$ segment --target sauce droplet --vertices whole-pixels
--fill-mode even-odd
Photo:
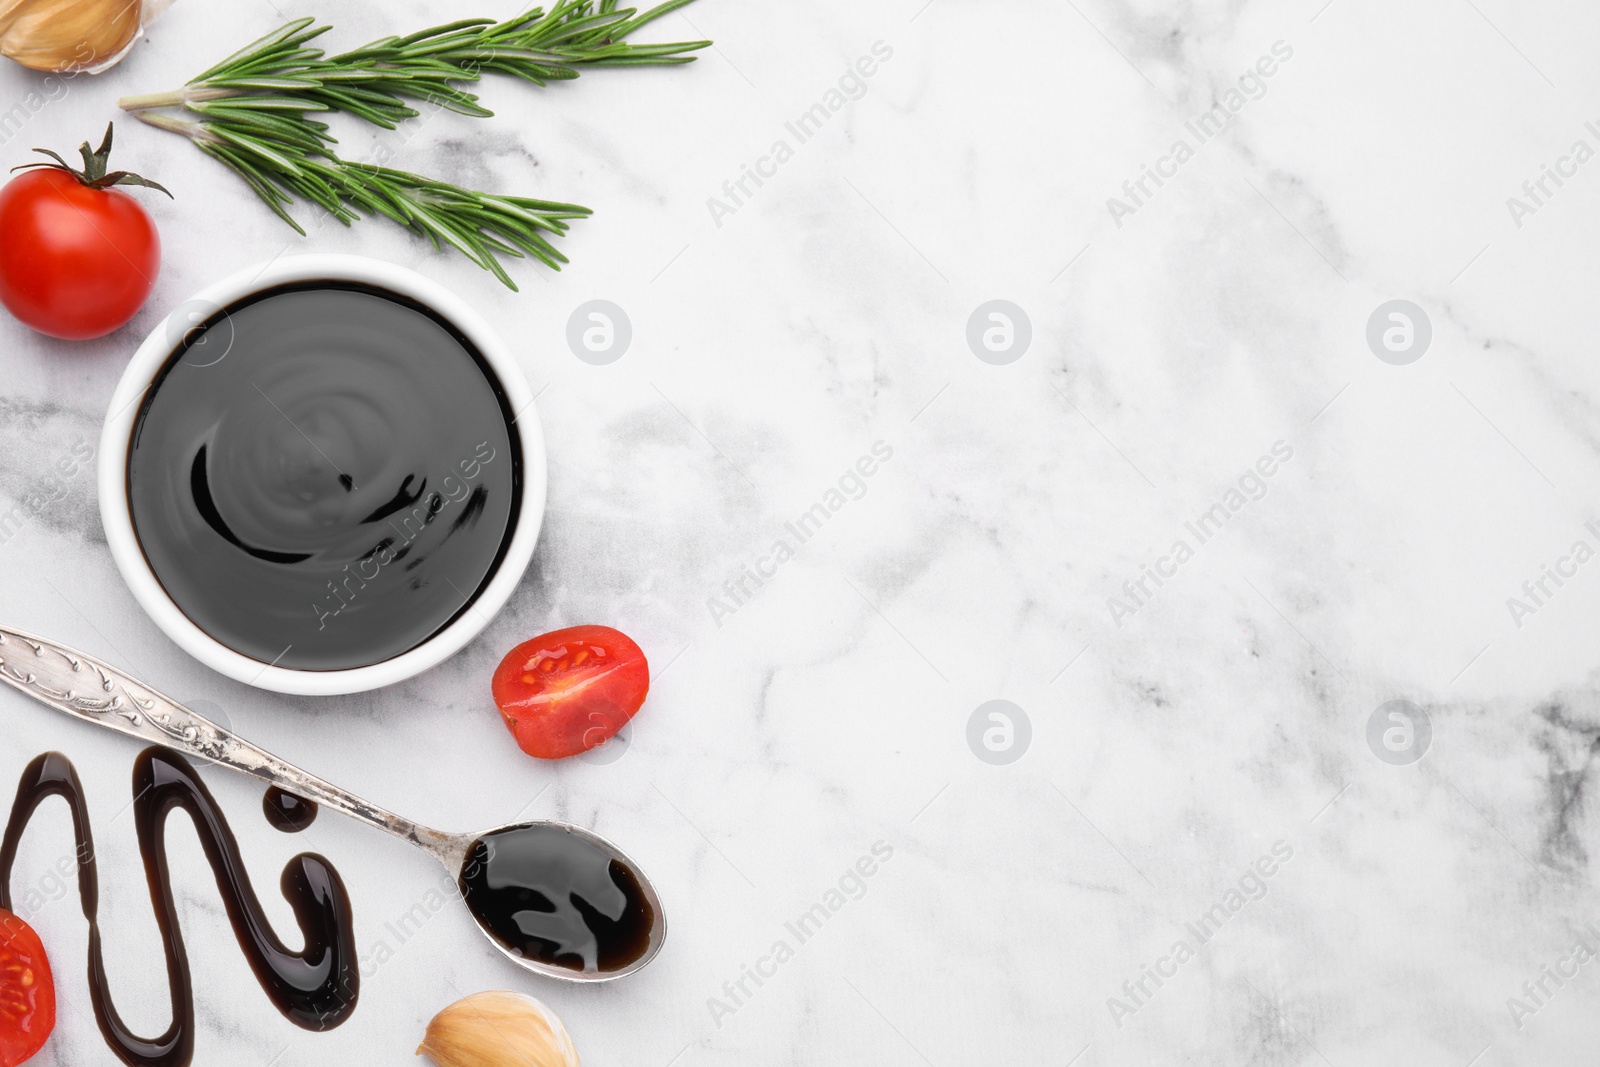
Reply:
[[[267,789],[263,799],[264,813],[269,823],[278,830],[287,833],[298,833],[310,826],[317,816],[319,809],[316,803],[272,786]]]

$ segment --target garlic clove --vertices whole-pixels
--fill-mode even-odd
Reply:
[[[0,0],[0,53],[34,70],[100,73],[120,60],[142,34],[142,27],[171,5],[172,0]]]
[[[431,1021],[416,1054],[428,1056],[439,1067],[582,1067],[576,1050],[561,1020],[544,1004],[528,995],[507,991],[492,991],[473,994],[443,1009]]]

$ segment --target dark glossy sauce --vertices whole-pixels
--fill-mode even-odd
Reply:
[[[74,825],[81,905],[89,924],[89,991],[95,1017],[109,1046],[123,1062],[138,1067],[183,1067],[192,1061],[195,1029],[192,981],[171,887],[164,844],[167,815],[179,807],[191,816],[239,943],[265,993],[285,1016],[305,1029],[324,1030],[339,1026],[356,1007],[359,979],[349,900],[338,874],[322,857],[306,853],[293,858],[282,873],[281,888],[296,917],[304,949],[297,952],[286,947],[270,928],[243,866],[233,834],[204,785],[184,758],[161,748],[149,748],[136,759],[133,780],[133,817],[164,950],[173,1022],[163,1034],[153,1038],[138,1036],[124,1023],[112,1002],[98,922],[98,880],[93,843],[82,786],[71,762],[60,753],[48,752],[34,759],[23,772],[0,852],[0,906],[10,911],[12,871],[19,841],[39,803],[54,795],[67,800]]]
[[[316,803],[280,789],[271,785],[266,791],[263,800],[264,813],[269,823],[284,833],[298,833],[310,826],[317,816],[319,809]]]
[[[646,954],[655,913],[635,875],[598,846],[559,827],[536,825],[487,834],[472,844],[459,879],[465,903],[482,925],[512,952],[525,958],[586,973],[617,971]]]
[[[128,465],[128,492],[133,524],[145,557],[166,592],[191,621],[222,644],[263,663],[304,670],[345,669],[382,662],[416,647],[465,612],[497,568],[513,532],[521,490],[520,449],[507,399],[476,347],[438,314],[398,294],[353,283],[326,281],[276,286],[233,304],[190,333],[156,376],[134,423]]]

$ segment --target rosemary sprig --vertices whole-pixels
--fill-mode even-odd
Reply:
[[[472,191],[422,175],[369,163],[346,161],[327,148],[316,149],[257,130],[246,130],[225,121],[188,122],[163,115],[153,117],[156,125],[188,137],[202,151],[237,172],[278,216],[303,235],[307,232],[286,208],[298,199],[313,203],[345,226],[362,217],[358,211],[385,216],[433,242],[435,248],[454,247],[514,291],[518,289],[498,258],[532,256],[557,271],[569,260],[549,239],[567,233],[570,220],[589,217],[591,210],[578,205]]]
[[[548,13],[537,7],[508,20],[470,19],[438,26],[404,37],[389,37],[332,57],[309,44],[331,28],[308,17],[288,23],[171,92],[122,98],[118,105],[129,111],[227,101],[236,109],[345,111],[387,128],[420,113],[405,101],[423,101],[482,118],[493,114],[459,83],[476,83],[485,71],[515,77],[540,85],[577,78],[584,67],[676,65],[694,61],[689,53],[709,46],[709,40],[638,46],[626,40],[633,32],[693,0],[670,0],[642,13],[617,7],[617,0],[558,0]]]
[[[504,74],[540,85],[575,78],[585,66],[682,65],[710,41],[635,46],[626,39],[638,29],[692,0],[670,0],[642,13],[617,7],[618,0],[558,0],[548,12],[536,8],[504,22],[482,19],[461,20],[403,37],[389,37],[332,57],[310,43],[330,29],[304,17],[258,39],[173,92],[123,98],[120,106],[148,124],[180,134],[241,176],[276,214],[303,235],[307,232],[287,210],[298,200],[313,203],[346,226],[366,213],[383,215],[430,239],[437,249],[452,245],[515,290],[499,258],[533,256],[557,271],[568,260],[549,240],[567,232],[569,220],[589,216],[589,209],[575,205],[473,191],[413,173],[340,158],[328,125],[311,114],[342,111],[387,129],[421,114],[408,102],[427,102],[470,116],[492,115],[464,85],[477,82],[484,72]]]

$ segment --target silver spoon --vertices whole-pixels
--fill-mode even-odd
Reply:
[[[515,963],[535,973],[564,980],[582,982],[607,981],[630,974],[646,965],[659,952],[666,933],[665,918],[656,892],[637,864],[606,839],[574,825],[547,821],[517,823],[477,833],[448,834],[399,817],[290,764],[248,742],[108,664],[69,648],[17,630],[0,627],[0,681],[59,711],[121,733],[242,772],[378,828],[428,851],[444,865],[458,884],[474,844],[493,835],[530,827],[564,831],[629,870],[652,914],[646,945],[638,956],[614,969],[577,970],[521,955],[493,934],[475,912],[474,918],[490,942]]]

